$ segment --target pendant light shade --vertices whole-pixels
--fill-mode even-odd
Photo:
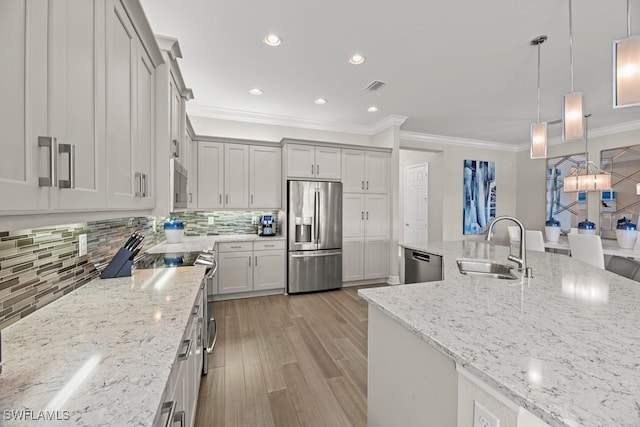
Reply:
[[[583,192],[606,191],[611,189],[611,174],[603,171],[599,168],[591,161],[587,161],[584,168],[580,167],[574,169],[571,174],[563,180],[564,192]],[[585,153],[588,153],[588,129],[585,125]],[[591,114],[587,114],[584,118],[588,118]]]
[[[563,95],[563,107],[562,111],[563,119],[563,124],[562,133],[563,141],[579,140],[584,138],[584,130],[583,97],[581,92],[573,92]]]
[[[571,92],[563,95],[562,118],[562,137],[563,141],[570,141],[584,138],[584,120],[583,107],[584,103],[582,93],[574,90],[573,54],[572,8],[572,2],[569,0],[569,29],[570,36],[569,40],[570,44],[570,64],[571,86]]]
[[[640,36],[631,36],[630,7],[629,0],[627,0],[627,38],[613,42],[613,108],[624,108],[640,105]]]
[[[537,46],[538,69],[537,90],[537,123],[532,123],[531,128],[531,150],[530,155],[531,159],[547,158],[547,122],[540,122],[540,47],[547,39],[547,35],[542,35],[532,40],[530,44]]]
[[[546,158],[547,156],[547,122],[541,123],[531,123],[531,153],[530,157],[533,159]]]

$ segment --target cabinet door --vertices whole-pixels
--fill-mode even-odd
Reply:
[[[388,172],[388,160],[389,156],[387,153],[375,152],[366,152],[365,159],[365,191],[368,193],[379,193],[386,194],[387,192]]]
[[[386,278],[388,274],[388,262],[389,262],[387,253],[388,245],[388,239],[384,238],[365,238],[364,251],[365,256],[364,265],[364,278],[369,279]]]
[[[198,206],[198,195],[197,191],[198,173],[198,142],[192,140],[188,135],[186,140],[189,148],[189,161],[188,172],[189,172],[187,184],[188,188],[188,209],[196,209]]]
[[[365,233],[365,197],[363,194],[343,193],[343,238],[354,237],[364,237]]]
[[[353,192],[364,192],[365,188],[365,152],[361,150],[356,150],[342,149],[342,175],[343,191],[344,193]]]
[[[219,284],[219,293],[224,294],[251,291],[253,286],[253,251],[242,251],[240,252],[227,252],[218,254],[219,264],[218,276]]]
[[[224,206],[228,208],[247,208],[249,204],[249,146],[240,144],[225,144],[225,153],[224,174],[225,178],[224,182],[225,194]]]
[[[315,173],[316,178],[341,180],[341,149],[328,147],[315,147],[315,160],[316,164]]]
[[[135,205],[134,164],[134,126],[133,119],[134,89],[137,77],[135,71],[137,49],[135,32],[128,18],[119,1],[110,0],[108,4],[107,29],[106,85],[109,96],[107,98],[107,126],[106,130],[107,162],[107,188],[108,206],[114,208],[130,208]]]
[[[47,36],[48,18],[47,3],[43,1],[32,2],[3,0],[0,4],[0,50],[3,58],[0,90],[3,100],[0,104],[0,129],[2,129],[2,154],[0,158],[0,197],[3,201],[0,213],[9,214],[21,211],[45,211],[49,204],[49,187],[39,187],[39,176],[49,176],[49,150],[45,148],[38,148],[38,136],[49,136],[47,125]]]
[[[268,208],[279,209],[281,204],[281,190],[282,186],[281,175],[282,171],[281,164],[281,149],[276,147],[250,146],[250,203],[249,207],[263,209]]]
[[[289,144],[287,147],[287,177],[310,178],[315,178],[315,151],[313,146]]]
[[[170,112],[170,134],[171,138],[170,151],[170,157],[178,158],[180,163],[187,168],[188,159],[186,158],[187,154],[187,147],[184,138],[186,126],[185,100],[182,96],[178,85],[171,72],[169,78]]]
[[[344,282],[350,281],[363,280],[364,278],[364,255],[365,251],[363,238],[345,238],[343,241],[342,253],[343,259],[342,265],[343,277]]]
[[[105,10],[103,1],[65,0],[50,2],[50,39],[49,43],[50,49],[50,134],[56,138],[59,147],[66,145],[73,147],[71,152],[57,153],[59,187],[51,192],[51,208],[57,210],[99,209],[105,207],[104,156],[104,112],[105,98],[103,69],[104,65],[104,36]]]
[[[386,237],[388,233],[388,214],[387,195],[367,194],[365,197],[365,237]]]
[[[199,209],[213,209],[223,207],[223,194],[224,190],[223,186],[224,178],[224,144],[213,142],[198,141],[197,146],[197,205]]]
[[[155,186],[153,185],[155,178],[152,165],[155,158],[155,119],[155,70],[142,44],[138,41],[136,100],[137,114],[136,129],[137,137],[134,147],[134,184],[137,196],[136,201],[136,207],[149,209],[155,207]]]
[[[254,251],[254,266],[253,289],[255,291],[271,289],[284,289],[285,285],[285,252],[282,250],[269,250],[265,251]]]

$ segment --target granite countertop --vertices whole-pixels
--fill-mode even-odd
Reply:
[[[259,236],[256,234],[240,234],[236,235],[220,235],[198,236],[184,236],[183,241],[179,243],[170,243],[164,242],[149,249],[145,252],[152,254],[157,253],[169,253],[194,252],[212,249],[215,244],[220,242],[265,241],[285,240],[284,236],[280,235],[265,237]]]
[[[60,421],[47,421],[42,425],[108,426],[151,426],[160,407],[163,393],[184,332],[199,292],[204,266],[149,270],[136,270],[131,277],[101,280],[97,279],[46,306],[2,331],[2,353],[4,368],[0,378],[0,407],[3,411],[0,426],[33,425],[40,422],[8,420],[6,411],[33,411],[33,418],[41,411],[56,411]]]
[[[640,426],[640,284],[607,271],[601,270],[563,255],[528,251],[528,264],[532,267],[534,278],[512,281],[460,274],[455,263],[458,258],[485,258],[507,263],[508,247],[490,245],[485,242],[445,242],[421,246],[403,245],[407,247],[443,256],[444,281],[361,290],[360,295],[416,335],[471,372],[491,387],[553,426]]]

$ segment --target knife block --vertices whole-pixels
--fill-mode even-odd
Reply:
[[[131,276],[132,272],[132,260],[130,259],[134,253],[124,248],[120,248],[105,269],[101,272],[100,278],[102,279]]]

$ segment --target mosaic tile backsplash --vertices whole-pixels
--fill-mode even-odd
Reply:
[[[96,278],[133,231],[142,230],[145,234],[143,251],[164,241],[163,223],[166,217],[140,217],[110,220],[10,231],[0,231],[0,330],[64,295],[78,288]],[[257,225],[252,224],[252,218],[267,212],[190,212],[175,216],[186,223],[185,235],[250,234],[257,232]],[[79,234],[87,234],[87,255],[78,256],[78,238]],[[214,225],[208,225],[208,216],[214,216]],[[152,226],[155,219],[157,227],[155,233]],[[268,212],[277,217],[278,212]]]

